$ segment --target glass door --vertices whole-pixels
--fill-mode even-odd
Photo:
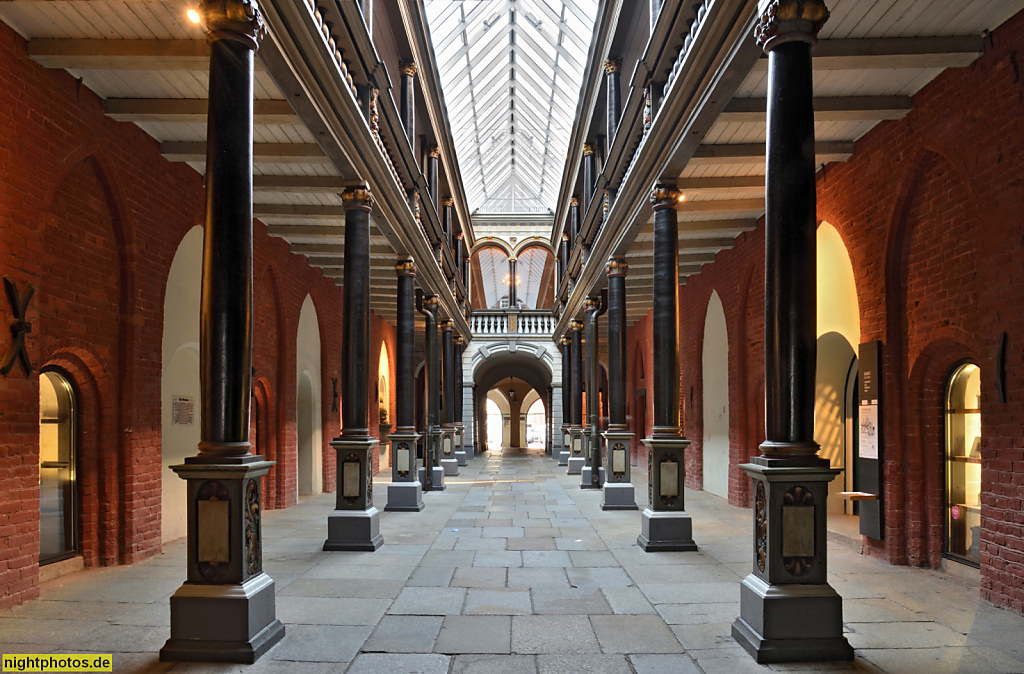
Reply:
[[[77,517],[75,445],[75,396],[69,381],[57,371],[46,371],[40,374],[40,449],[39,462],[40,528],[40,565],[74,556],[77,549]]]
[[[979,446],[981,434],[980,391],[980,367],[969,363],[958,367],[951,376],[947,385],[945,418],[946,436],[946,553],[949,557],[974,565],[980,564],[980,516],[981,460]]]

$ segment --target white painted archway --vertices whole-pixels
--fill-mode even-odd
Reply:
[[[311,296],[307,295],[301,307],[297,335],[296,361],[297,391],[296,401],[297,461],[296,470],[298,493],[302,495],[319,494],[323,489],[322,469],[323,459],[321,391],[322,386],[321,363],[321,349],[318,318]]]
[[[728,497],[729,451],[729,425],[728,336],[723,306],[717,292],[712,291],[707,310],[705,323],[702,359],[703,393],[703,489],[724,498]]]
[[[200,436],[200,394],[199,330],[203,240],[203,227],[195,226],[184,236],[177,249],[169,270],[165,292],[163,316],[161,398],[161,432],[162,454],[161,484],[162,542],[171,541],[186,536],[186,482],[170,470],[170,466],[181,464],[185,458],[196,454]]]

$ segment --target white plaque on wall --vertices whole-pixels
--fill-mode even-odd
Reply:
[[[195,401],[194,397],[176,395],[172,397],[172,425],[179,426],[194,426],[194,405]]]
[[[879,435],[878,422],[878,406],[871,404],[860,404],[859,409],[859,457],[867,459],[878,459],[878,439]]]

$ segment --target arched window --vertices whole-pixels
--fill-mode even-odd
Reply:
[[[39,477],[40,521],[39,560],[41,565],[75,556],[77,547],[76,438],[75,417],[76,403],[74,390],[69,380],[59,371],[49,370],[40,373],[40,430]]]
[[[946,554],[953,559],[975,565],[980,564],[980,516],[981,458],[979,445],[981,436],[980,389],[980,368],[971,362],[957,367],[948,380],[945,399],[945,420],[946,440],[945,455],[946,477]]]

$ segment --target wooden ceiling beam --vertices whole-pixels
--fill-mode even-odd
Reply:
[[[878,121],[890,119],[900,119],[909,112],[912,106],[912,99],[908,96],[847,96],[843,97],[820,97],[814,99],[815,122],[853,121]],[[766,123],[767,98],[736,98],[729,102],[719,118],[717,122]]]
[[[128,98],[109,98],[103,102],[104,113],[115,120],[136,123],[152,122],[163,123],[203,123],[207,122],[208,99]],[[254,100],[254,124],[300,125],[301,121],[292,109],[287,100]]]
[[[706,144],[699,147],[688,164],[692,166],[734,164],[764,164],[766,151],[764,143],[744,143],[742,144]],[[825,163],[839,161],[845,161],[853,155],[855,143],[846,141],[817,141],[815,145],[816,163]]]
[[[63,39],[41,38],[29,40],[27,50],[30,57],[45,68],[123,70],[178,70],[209,71],[209,48],[205,40],[122,39]]]
[[[837,39],[819,40],[812,52],[815,71],[866,69],[941,69],[968,65],[984,52],[984,41],[980,35],[964,36]],[[763,56],[754,66],[754,72],[767,72],[767,58]]]
[[[330,219],[343,220],[345,215],[344,207],[339,205],[276,204],[253,203],[253,217],[301,218],[308,219]],[[344,233],[343,227],[322,226],[309,231],[318,233],[309,236],[331,236]],[[295,235],[301,235],[296,230]]]
[[[253,163],[318,164],[331,164],[330,160],[325,156],[319,146],[314,143],[253,143]],[[161,152],[165,158],[171,161],[188,162],[206,162],[206,142],[191,142],[169,141],[160,144]]]

